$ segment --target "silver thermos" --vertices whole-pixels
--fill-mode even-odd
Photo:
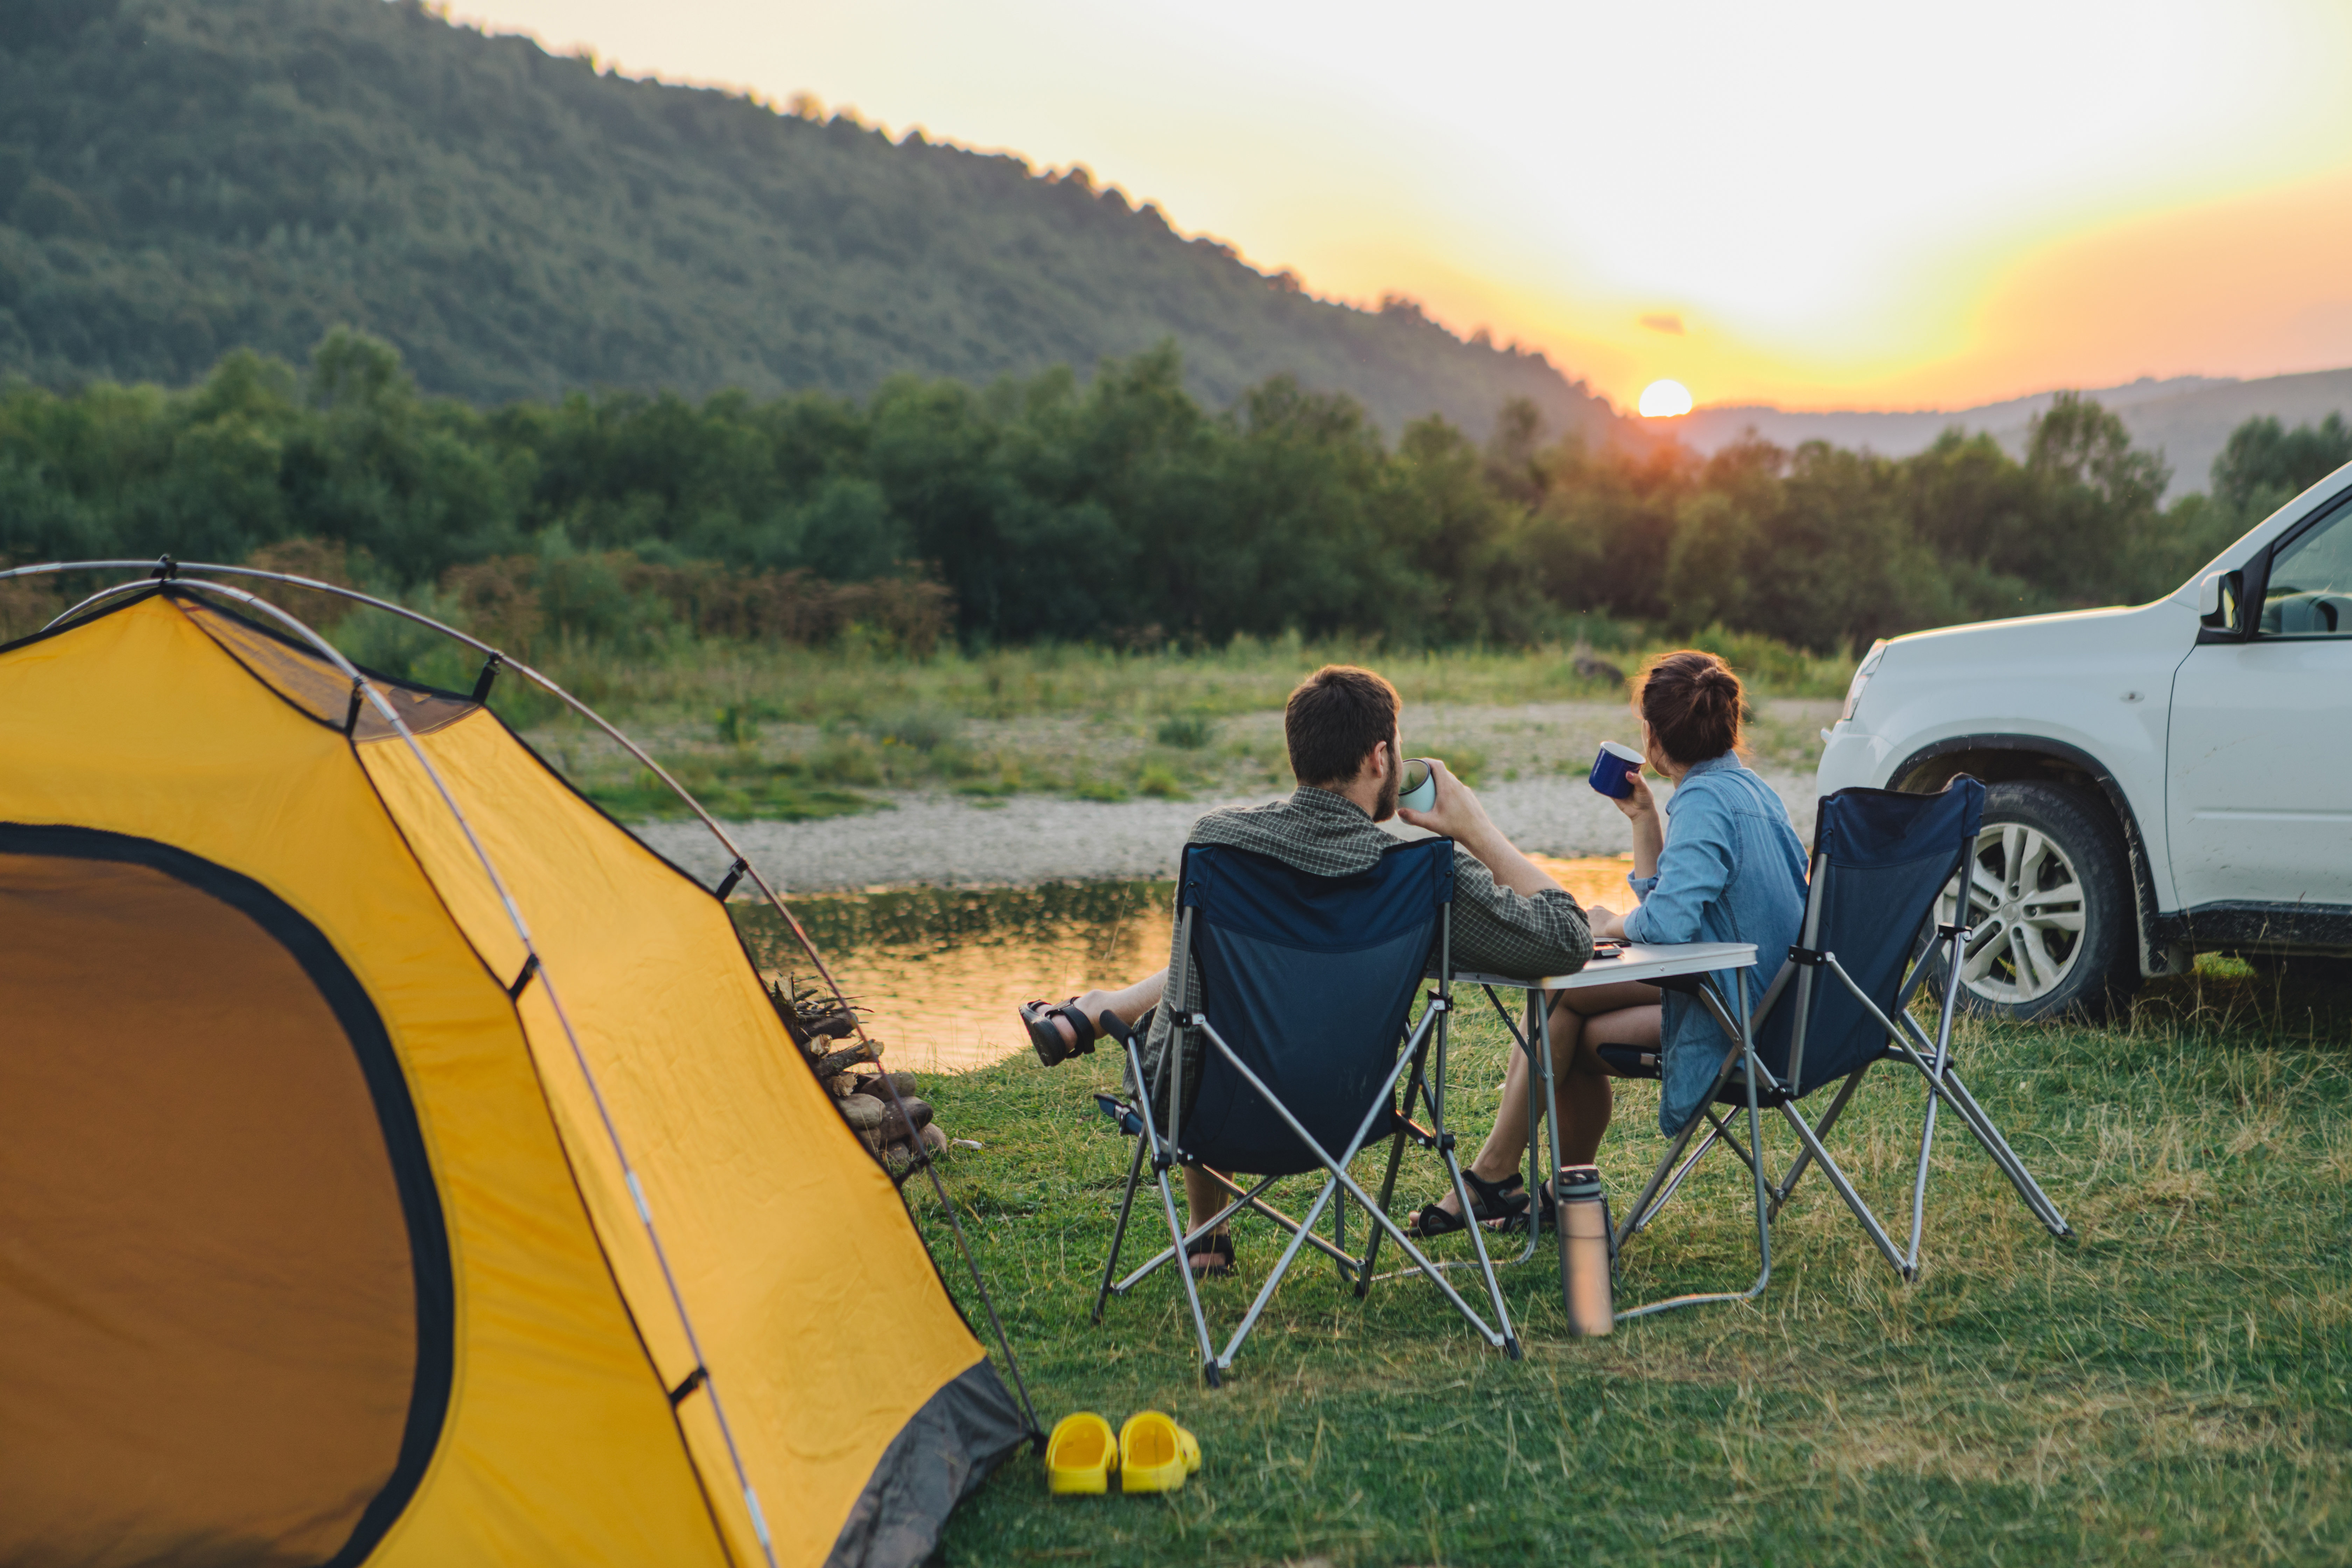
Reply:
[[[1562,1171],[1556,1191],[1559,1225],[1562,1284],[1570,1333],[1577,1337],[1604,1336],[1612,1332],[1614,1321],[1611,1248],[1611,1225],[1606,1196],[1597,1167],[1574,1165]]]

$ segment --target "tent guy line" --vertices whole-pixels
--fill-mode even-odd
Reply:
[[[339,650],[303,621],[257,595],[229,585],[181,577],[168,560],[155,569],[155,578],[115,585],[94,594],[57,617],[45,630],[54,630],[81,610],[121,594],[146,591],[155,580],[173,581],[219,595],[271,616],[305,640],[353,682],[352,712],[345,732],[353,733],[362,696],[400,737],[459,827],[529,956],[515,983],[509,989],[509,1000],[516,1000],[535,972],[588,1090],[659,1267],[698,1371],[708,1371],[702,1346],[633,1162],[629,1158],[603,1089],[583,1052],[552,977],[545,968],[528,925],[507,884],[447,784],[395,708]],[[778,1568],[772,1540],[754,1487],[748,1475],[717,1383],[706,1379],[713,1411],[757,1538],[770,1568]]]

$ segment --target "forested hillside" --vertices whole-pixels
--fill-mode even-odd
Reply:
[[[394,342],[425,389],[484,405],[592,387],[865,395],[898,373],[983,384],[1177,343],[1191,391],[1216,408],[1277,374],[1357,398],[1389,433],[1432,411],[1482,435],[1507,399],[1530,399],[1555,430],[1595,433],[1614,416],[1541,357],[1461,341],[1401,300],[1374,313],[1320,301],[1210,242],[1180,238],[1160,213],[1076,174],[1045,178],[1018,160],[886,137],[848,119],[801,118],[718,92],[627,81],[516,37],[484,37],[405,0],[7,0],[0,5],[0,373],[60,387],[96,378],[187,385],[236,346],[301,359],[330,327],[349,323]]]
[[[2167,469],[2096,403],[2064,395],[2036,423],[2022,463],[1987,437],[1952,435],[1911,458],[1746,441],[1703,458],[1675,441],[1549,439],[1532,405],[1512,405],[1483,446],[1437,417],[1415,421],[1391,444],[1352,401],[1276,378],[1215,412],[1192,397],[1172,349],[1105,364],[1084,384],[1066,367],[982,392],[950,379],[894,378],[869,398],[585,395],[482,409],[419,395],[391,348],[338,329],[302,369],[239,351],[184,393],[98,383],[72,394],[0,389],[0,563],[66,558],[259,559],[349,574],[525,646],[537,637],[656,642],[673,634],[822,641],[857,625],[913,647],[952,629],[971,645],[1085,638],[1128,646],[1220,644],[1238,635],[1370,636],[1397,646],[1538,643],[1632,620],[1675,633],[1750,632],[1829,653],[1921,626],[2090,604],[2139,601],[2168,591],[2248,523],[2346,458],[2346,428],[2249,424],[2215,468],[2215,491],[2161,509]],[[59,606],[0,595],[0,632],[29,630]]]

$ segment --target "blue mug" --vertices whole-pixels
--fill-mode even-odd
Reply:
[[[1644,764],[1643,755],[1633,748],[1615,742],[1603,742],[1590,774],[1591,788],[1613,799],[1627,799],[1633,794],[1633,783],[1628,776],[1629,770],[1637,770]]]

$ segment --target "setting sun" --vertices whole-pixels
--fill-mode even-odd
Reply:
[[[1669,417],[1689,413],[1694,405],[1694,400],[1688,389],[1680,383],[1671,379],[1662,379],[1650,384],[1641,394],[1638,405],[1641,415],[1646,417]]]

